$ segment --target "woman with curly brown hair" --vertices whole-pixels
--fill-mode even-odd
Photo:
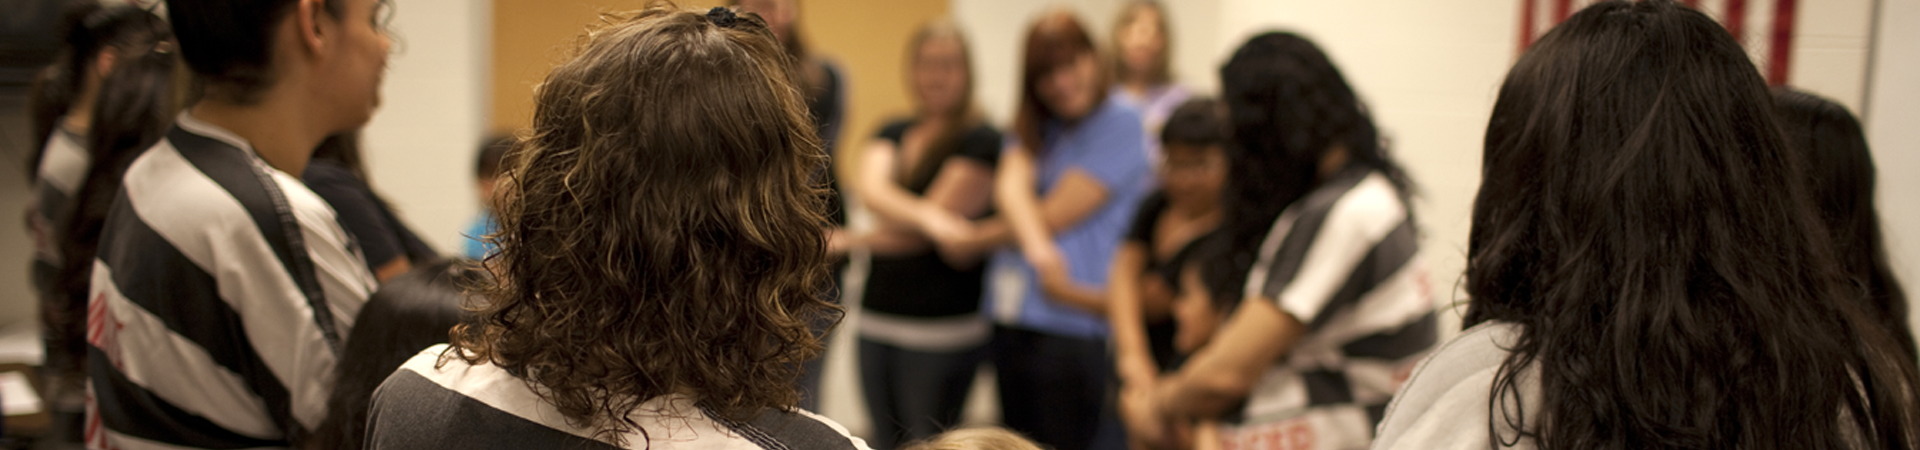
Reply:
[[[369,417],[368,448],[655,448],[659,445],[710,448],[866,449],[866,444],[831,421],[794,408],[799,363],[822,351],[809,323],[838,312],[820,296],[828,273],[822,197],[810,177],[825,161],[787,57],[759,16],[717,8],[705,15],[658,4],[638,13],[610,14],[581,40],[577,56],[555,68],[538,90],[533,128],[512,151],[517,160],[500,184],[498,254],[486,263],[497,276],[470,320],[454,330],[450,346],[431,347],[404,365],[377,391]]]

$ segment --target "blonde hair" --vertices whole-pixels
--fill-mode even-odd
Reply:
[[[999,427],[985,426],[952,430],[922,441],[910,444],[902,450],[1043,450],[1043,448],[1017,433]]]

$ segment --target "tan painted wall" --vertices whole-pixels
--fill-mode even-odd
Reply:
[[[922,23],[949,12],[948,0],[915,0],[882,2],[874,0],[801,0],[801,31],[813,50],[840,64],[845,79],[849,105],[840,141],[842,149],[862,143],[887,118],[908,112],[909,108],[903,69],[905,39]],[[491,127],[496,130],[516,130],[529,124],[532,112],[532,88],[565,52],[569,44],[599,12],[639,7],[644,2],[605,0],[495,0],[493,17],[492,100]],[[704,8],[727,3],[723,0],[691,0],[679,2],[685,8]]]

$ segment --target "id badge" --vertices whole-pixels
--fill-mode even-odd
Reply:
[[[1029,279],[1018,264],[996,264],[990,276],[993,302],[992,307],[994,320],[999,324],[1017,324],[1025,300]]]

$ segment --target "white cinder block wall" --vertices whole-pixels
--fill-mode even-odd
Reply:
[[[1873,62],[1871,89],[1866,108],[1866,126],[1879,174],[1879,209],[1896,273],[1904,283],[1911,302],[1920,290],[1920,199],[1920,177],[1915,176],[1920,170],[1920,83],[1920,35],[1920,0],[1881,0]],[[1920,325],[1920,309],[1914,309],[1910,320]]]
[[[392,25],[397,37],[382,90],[383,105],[365,129],[363,142],[372,184],[427,243],[445,255],[461,251],[461,233],[479,210],[473,174],[476,153],[487,123],[490,101],[491,0],[399,0]]]

